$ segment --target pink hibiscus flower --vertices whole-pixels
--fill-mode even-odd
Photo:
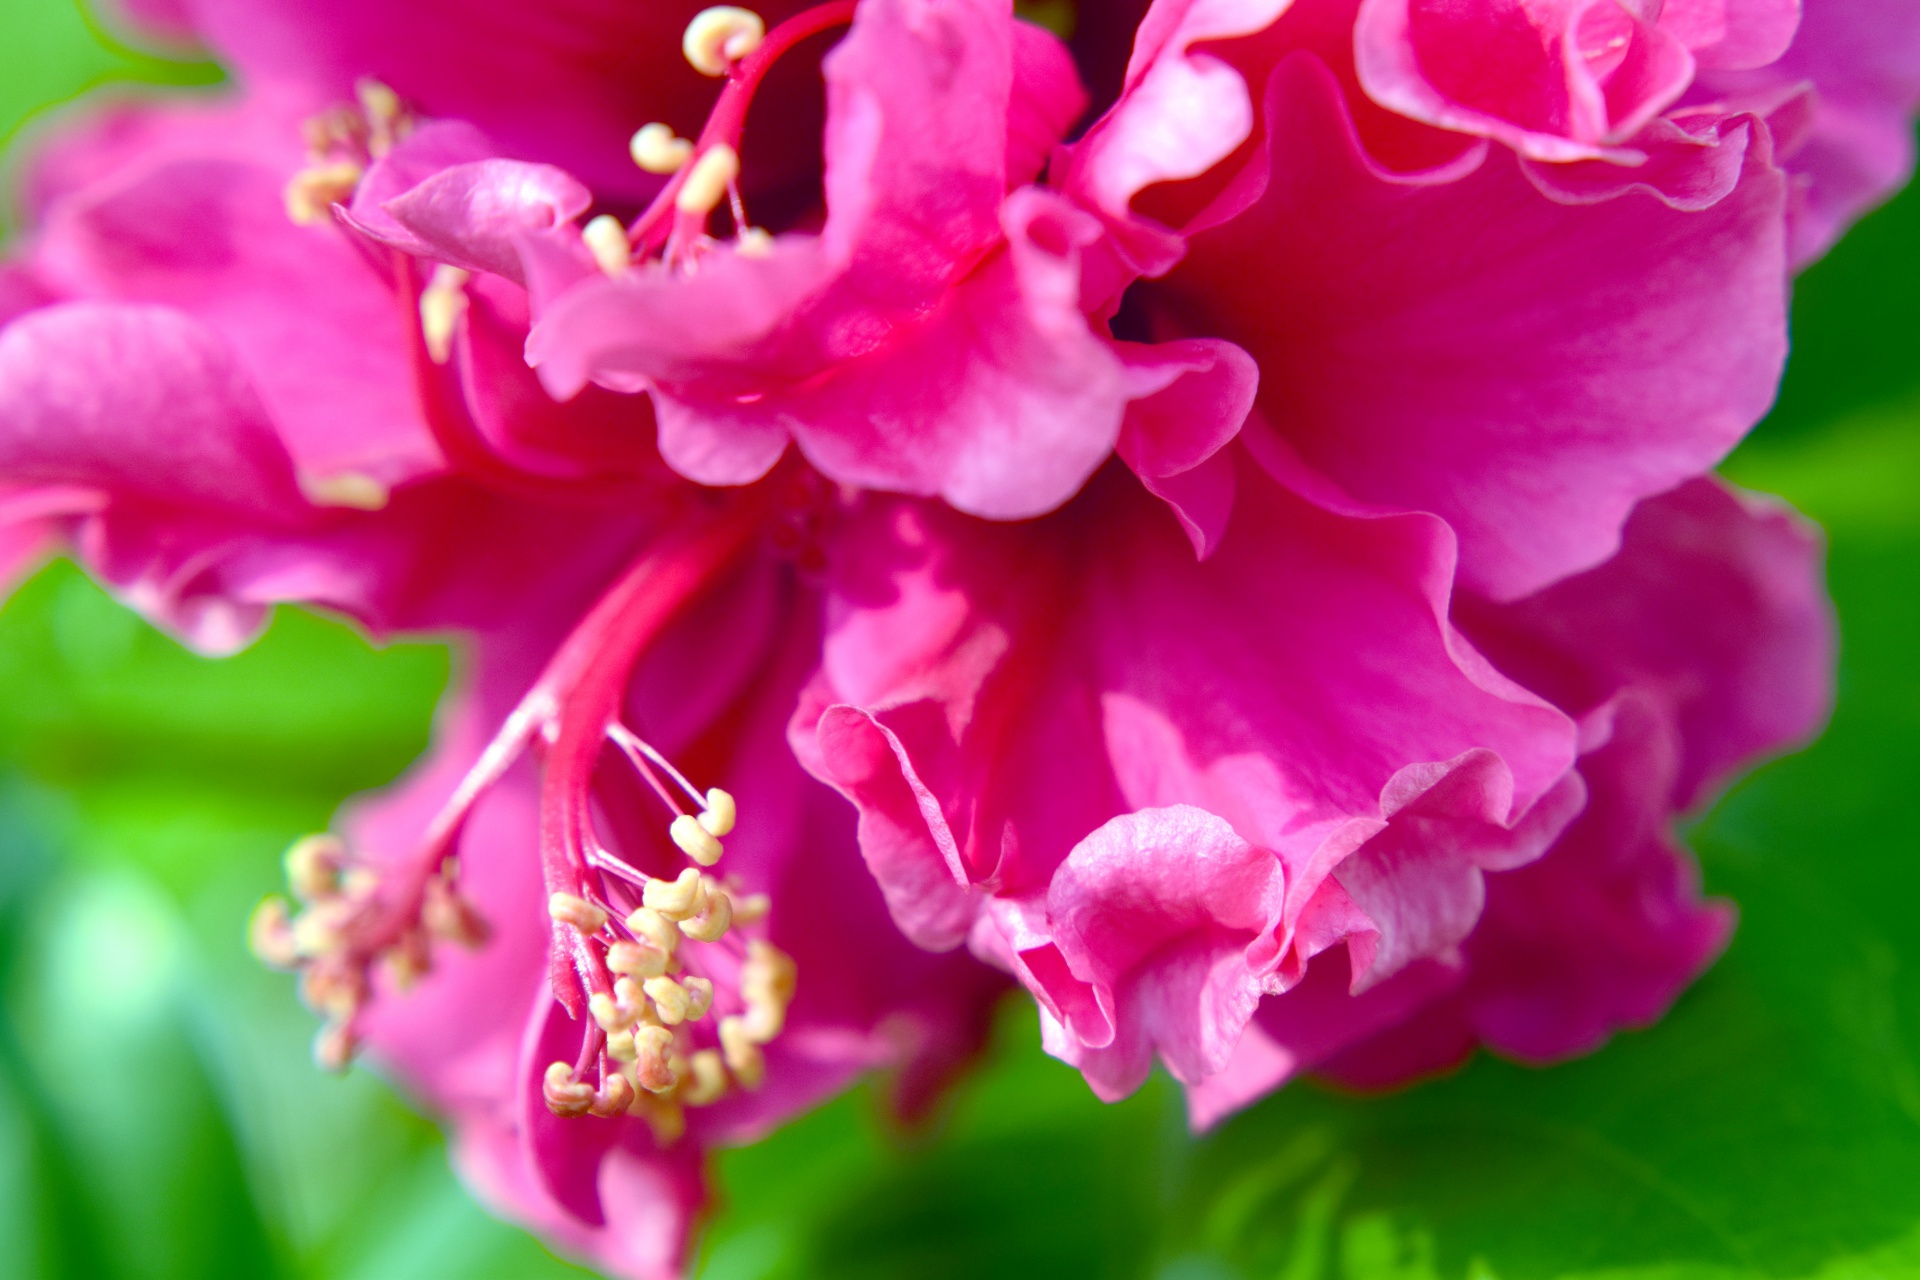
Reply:
[[[1084,15],[1072,50],[995,0],[872,0],[751,12],[574,0],[546,6],[142,0],[141,11],[227,56],[245,92],[201,106],[119,108],[68,128],[28,174],[34,236],[0,280],[0,553],[15,570],[62,538],[125,597],[210,650],[243,644],[273,601],[309,601],[386,629],[459,628],[474,658],[430,762],[289,859],[300,910],[270,905],[256,921],[261,950],[300,971],[331,1062],[364,1045],[454,1123],[460,1166],[491,1204],[623,1275],[674,1274],[703,1200],[702,1151],[753,1137],[871,1067],[895,1067],[910,1110],[967,1060],[1003,969],[1034,994],[1049,1049],[1117,1098],[1163,1061],[1205,1125],[1307,1068],[1378,1084],[1449,1064],[1478,1042],[1532,1060],[1571,1054],[1659,1013],[1723,945],[1731,915],[1705,901],[1668,828],[1733,769],[1812,733],[1826,709],[1830,637],[1813,540],[1790,519],[1699,479],[1767,408],[1783,357],[1787,268],[1900,176],[1889,123],[1907,118],[1917,56],[1862,45],[1845,19],[1764,0],[1658,6],[1169,0]]]

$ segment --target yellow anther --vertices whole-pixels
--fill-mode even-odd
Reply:
[[[672,978],[663,976],[646,980],[644,989],[661,1021],[668,1026],[678,1025],[689,1018],[691,1001],[688,990]]]
[[[784,1001],[791,998],[797,984],[797,965],[788,955],[769,942],[757,939],[749,943],[747,961],[742,967],[741,984],[743,995],[752,998],[757,995]]]
[[[714,995],[714,985],[710,979],[696,976],[691,976],[683,980],[682,984],[687,996],[686,1021],[697,1021],[704,1017],[713,1005]]]
[[[783,1027],[785,1015],[796,985],[797,968],[792,960],[772,944],[757,940],[749,944],[748,957],[740,972],[740,994],[747,1007],[747,1012],[743,1021],[748,1035],[757,1042],[766,1043],[777,1037]]]
[[[364,978],[356,969],[325,960],[305,967],[300,976],[301,997],[312,1007],[335,1021],[345,1021],[357,1012],[366,994]]]
[[[583,935],[595,934],[606,925],[608,917],[605,911],[577,896],[560,891],[551,895],[549,902],[549,914],[555,922],[570,926]]]
[[[723,854],[723,847],[718,839],[706,830],[696,818],[691,815],[682,814],[676,817],[670,825],[670,835],[676,845],[691,859],[703,866],[713,866]]]
[[[734,898],[732,906],[734,923],[740,925],[750,925],[758,923],[770,913],[771,900],[768,894],[758,893]]]
[[[695,15],[683,33],[683,52],[689,64],[702,74],[714,77],[725,76],[731,64],[753,53],[764,39],[766,29],[763,19],[752,10],[731,6],[717,6],[706,9]]]
[[[321,1069],[337,1074],[345,1071],[358,1051],[358,1037],[346,1021],[328,1023],[317,1034],[313,1044],[313,1058]]]
[[[638,1019],[637,1011],[631,1004],[618,1000],[612,995],[605,993],[595,993],[589,997],[589,1011],[602,1030],[611,1033],[621,1031],[631,1027]]]
[[[647,1005],[642,982],[630,976],[621,976],[614,981],[614,997],[621,1008],[629,1013],[629,1025],[633,1022],[653,1019],[643,1017],[647,1010]]]
[[[447,264],[439,264],[419,298],[419,312],[425,346],[433,363],[443,365],[451,358],[453,340],[460,320],[466,312],[469,304],[465,286],[470,277],[469,271]]]
[[[636,1054],[635,1061],[635,1079],[641,1088],[652,1093],[663,1093],[671,1090],[680,1082],[671,1062],[674,1041],[672,1032],[662,1026],[643,1026],[633,1033]]]
[[[601,1090],[595,1094],[589,1109],[591,1114],[598,1117],[609,1118],[625,1114],[634,1100],[635,1092],[633,1085],[625,1076],[616,1072],[607,1076]]]
[[[760,1045],[752,1038],[744,1021],[737,1017],[727,1017],[720,1020],[718,1030],[724,1061],[743,1088],[750,1090],[757,1089],[765,1078],[765,1057]]]
[[[564,1062],[554,1062],[547,1069],[543,1078],[543,1099],[554,1114],[564,1117],[575,1117],[587,1114],[593,1104],[595,1092],[592,1086],[575,1080],[571,1066]]]
[[[746,1013],[741,1016],[746,1028],[746,1034],[757,1043],[769,1043],[778,1037],[783,1028],[786,1009],[785,1002],[767,1001],[749,1001]]]
[[[637,1050],[634,1031],[630,1030],[622,1030],[609,1033],[607,1037],[606,1050],[608,1057],[618,1062],[627,1063],[635,1061],[637,1057]]]
[[[647,172],[657,174],[671,174],[682,168],[693,153],[693,143],[676,135],[670,126],[660,122],[650,122],[639,129],[630,140],[630,155],[638,167]]]
[[[604,214],[591,219],[582,229],[581,239],[600,269],[609,276],[623,275],[631,266],[631,246],[623,223],[614,215]]]
[[[661,976],[668,971],[670,954],[652,945],[622,940],[613,944],[608,949],[606,962],[609,970],[617,974],[646,978]]]
[[[707,833],[716,838],[722,838],[730,834],[735,826],[737,818],[737,805],[731,794],[721,788],[712,788],[707,793],[705,810],[698,816],[698,823]]]
[[[629,915],[625,922],[628,929],[644,942],[656,949],[669,955],[677,948],[680,936],[674,923],[651,906],[643,906]],[[649,882],[677,885],[677,882]],[[641,976],[658,976],[649,974]]]
[[[255,956],[265,964],[280,969],[291,969],[297,966],[301,957],[293,935],[288,902],[275,894],[264,899],[257,906],[249,919],[247,933],[249,946]]]
[[[739,158],[734,149],[725,143],[717,143],[701,153],[688,172],[675,198],[675,209],[682,214],[704,216],[717,207],[739,174]]]
[[[688,1083],[679,1098],[687,1106],[706,1106],[718,1101],[727,1091],[728,1081],[722,1057],[718,1051],[710,1048],[700,1050],[691,1055],[688,1065]]]
[[[382,82],[369,78],[362,78],[355,83],[355,94],[369,122],[377,126],[390,127],[400,119],[404,110],[402,100],[394,90]]]
[[[676,922],[699,914],[705,907],[704,879],[696,868],[686,868],[677,879],[670,881],[651,879],[643,889],[643,904],[667,920]]]
[[[311,165],[297,172],[289,181],[284,191],[285,210],[290,220],[298,226],[314,225],[330,219],[332,205],[346,202],[352,196],[364,173],[362,166],[350,159]]]
[[[297,479],[303,496],[313,505],[361,510],[380,510],[386,506],[390,496],[388,488],[377,479],[360,472],[344,471],[324,475],[301,471]]]
[[[651,1130],[656,1143],[662,1147],[672,1146],[685,1132],[685,1112],[678,1100],[656,1096],[649,1092],[639,1092],[630,1106],[628,1114],[645,1120]]]
[[[459,895],[443,876],[428,881],[422,909],[422,923],[432,936],[470,947],[478,947],[486,941],[490,932],[486,923],[466,900]]]
[[[327,832],[302,837],[289,846],[283,858],[289,885],[295,895],[305,901],[313,901],[336,894],[340,887],[341,871],[346,859],[346,846],[338,837]]]
[[[735,245],[736,251],[741,257],[756,258],[765,258],[771,256],[774,245],[773,236],[763,228],[750,225],[739,232]]]
[[[419,929],[407,930],[396,945],[382,956],[382,964],[394,989],[402,993],[409,991],[419,979],[431,972],[431,955],[425,934]]]
[[[309,906],[293,919],[291,929],[292,942],[299,955],[310,959],[331,955],[343,945],[344,937],[343,931],[355,910],[352,903],[336,898]]]
[[[707,901],[706,910],[696,916],[680,922],[679,929],[687,938],[701,942],[717,942],[727,934],[733,917],[731,902],[727,894],[716,886],[709,885],[706,890]]]

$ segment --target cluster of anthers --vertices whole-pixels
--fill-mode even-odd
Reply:
[[[677,812],[667,830],[674,844],[695,863],[671,879],[647,877],[596,844],[585,855],[599,882],[586,894],[558,891],[549,896],[548,911],[584,984],[591,1021],[576,1061],[550,1063],[541,1082],[546,1105],[561,1117],[634,1115],[647,1119],[661,1142],[671,1142],[684,1128],[684,1108],[710,1105],[735,1088],[758,1089],[767,1072],[763,1048],[782,1031],[798,972],[791,959],[763,937],[743,938],[743,932],[767,918],[771,900],[702,871],[718,862],[737,818],[735,801],[724,789],[696,790],[661,754],[622,726],[614,725],[610,739],[659,797]]]
[[[663,630],[761,534],[764,516],[750,501],[695,504],[642,552],[576,626],[434,818],[409,857],[388,863],[357,857],[334,835],[308,836],[287,855],[290,885],[303,907],[296,916],[283,898],[269,898],[254,915],[254,950],[270,964],[301,971],[305,998],[327,1019],[315,1052],[326,1067],[344,1068],[360,1042],[359,1018],[375,994],[376,971],[399,989],[429,970],[437,939],[477,946],[487,935],[480,917],[459,891],[458,845],[474,806],[526,752],[540,763],[540,853],[553,946],[550,982],[553,996],[584,1029],[577,1059],[550,1065],[541,1083],[548,1106],[561,1116],[636,1114],[666,1143],[684,1127],[684,1107],[712,1104],[735,1087],[754,1090],[767,1072],[763,1048],[780,1034],[795,987],[795,964],[764,936],[769,899],[706,872],[720,860],[737,818],[735,799],[721,788],[699,789],[620,718],[632,667]],[[596,827],[596,778],[606,758],[621,760],[670,812],[653,864],[668,842],[693,863],[671,879],[651,877],[601,839]]]
[[[257,956],[272,966],[301,972],[303,998],[326,1019],[315,1041],[315,1059],[330,1070],[344,1070],[359,1047],[357,1016],[372,995],[372,967],[381,966],[393,988],[402,992],[431,970],[433,941],[450,941],[474,948],[486,942],[489,930],[479,914],[456,892],[457,864],[450,858],[409,888],[414,898],[410,911],[395,913],[381,902],[382,877],[333,834],[321,833],[300,838],[286,851],[285,864],[288,884],[301,909],[294,915],[286,898],[271,895],[255,910],[249,926],[250,943]]]
[[[330,219],[332,206],[350,199],[371,163],[383,157],[415,127],[417,121],[394,89],[370,78],[356,82],[356,104],[341,104],[306,120],[304,128],[307,162],[289,181],[284,191],[286,212],[295,225],[315,225]]]

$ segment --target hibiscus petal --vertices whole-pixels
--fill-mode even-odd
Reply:
[[[1461,623],[1502,669],[1574,712],[1584,713],[1630,685],[1668,700],[1686,749],[1671,802],[1679,809],[1691,808],[1757,755],[1805,741],[1822,726],[1831,708],[1836,625],[1821,580],[1822,542],[1816,530],[1785,508],[1702,478],[1640,505],[1627,526],[1622,552],[1607,564],[1508,606],[1462,598]]]
[[[204,145],[197,123],[186,134],[58,203],[34,248],[33,267],[47,286],[63,294],[165,304],[218,333],[259,396],[303,473],[322,478],[350,471],[389,487],[439,467],[442,461],[419,409],[401,325],[414,322],[410,308],[397,305],[391,281],[375,271],[336,226],[293,226],[285,216],[282,192],[288,173],[271,149]]]
[[[1297,55],[1273,74],[1267,100],[1272,156],[1266,192],[1245,214],[1194,239],[1189,256],[1165,281],[1174,303],[1260,360],[1263,411],[1308,460],[1362,501],[1441,514],[1460,534],[1462,582],[1497,596],[1517,596],[1610,555],[1632,504],[1710,466],[1753,424],[1771,401],[1785,349],[1781,178],[1750,148],[1741,184],[1714,207],[1691,214],[1639,193],[1580,207],[1544,200],[1508,157],[1496,155],[1466,179],[1432,186],[1383,181],[1361,160],[1333,79],[1316,60]]]
[[[1075,980],[1088,984],[1106,1009],[1129,1006],[1119,1024],[1161,1054],[1177,1078],[1199,1080],[1223,1067],[1260,998],[1260,979],[1245,959],[1250,942],[1279,920],[1285,875],[1274,854],[1246,843],[1223,819],[1190,805],[1138,811],[1112,819],[1081,842],[1054,875],[1047,894],[1047,911],[1055,942]]]
[[[380,206],[392,221],[411,233],[426,253],[464,269],[490,272],[524,284],[518,239],[567,226],[592,205],[592,193],[564,171],[547,166],[488,159],[456,165],[439,171]]]
[[[1763,111],[1809,82],[1815,87],[1811,122],[1803,140],[1785,155],[1785,164],[1806,189],[1793,218],[1793,257],[1800,266],[1825,252],[1850,223],[1905,183],[1914,170],[1913,114],[1920,105],[1920,8],[1904,0],[1809,0],[1797,33],[1785,55],[1766,67],[1746,72],[1714,70],[1703,74],[1700,94]]]
[[[187,316],[156,306],[82,302],[51,306],[28,314],[0,331],[0,470],[12,484],[89,486],[113,496],[172,506],[210,508],[270,522],[297,522],[307,509],[293,478],[291,461],[230,349],[220,338]]]

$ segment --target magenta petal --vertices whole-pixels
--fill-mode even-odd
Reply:
[[[1653,707],[1628,697],[1613,711],[1605,742],[1583,757],[1580,768],[1592,795],[1587,812],[1546,858],[1530,868],[1492,879],[1486,923],[1468,946],[1473,976],[1463,992],[1479,1035],[1501,1051],[1531,1060],[1550,1060],[1596,1048],[1616,1027],[1648,1024],[1662,1015],[1681,989],[1718,956],[1732,932],[1734,913],[1725,903],[1700,901],[1697,868],[1667,830],[1670,819],[1660,783],[1675,776],[1675,746]]]
[[[1658,118],[1634,137],[1635,146],[1646,157],[1642,163],[1630,167],[1603,160],[1550,164],[1532,160],[1522,161],[1523,173],[1549,198],[1567,204],[1596,204],[1634,191],[1653,194],[1678,211],[1696,212],[1710,208],[1733,194],[1743,176],[1755,121],[1749,116],[1738,116],[1727,119],[1685,120],[1687,127],[1673,117]]]
[[[592,205],[593,194],[566,173],[555,168],[489,158],[457,165],[440,171],[380,207],[394,221],[411,233],[431,256],[467,269],[487,271],[524,284],[518,239],[568,225]]]
[[[1051,195],[1029,188],[1007,198],[1004,213],[1008,247],[950,293],[936,312],[896,338],[889,349],[837,371],[810,394],[768,398],[773,412],[784,412],[801,450],[824,472],[844,482],[942,497],[962,511],[995,519],[1021,519],[1053,510],[1075,493],[1115,446],[1126,404],[1127,380],[1108,346],[1092,333],[1079,307],[1078,251],[1099,234],[1091,219]]]
[[[1702,478],[1643,504],[1628,523],[1622,552],[1607,564],[1509,606],[1461,600],[1461,622],[1502,669],[1571,710],[1582,714],[1629,686],[1668,700],[1685,748],[1672,800],[1676,809],[1690,808],[1756,755],[1803,742],[1821,727],[1831,707],[1836,628],[1821,578],[1822,543],[1818,533],[1787,509]]]
[[[847,796],[860,811],[859,839],[863,855],[887,899],[894,921],[914,943],[932,950],[949,950],[966,937],[976,908],[954,840],[936,797],[923,781],[899,736],[869,714],[847,706],[834,706],[819,715],[813,733],[818,745],[797,744],[802,759]]]
[[[483,134],[467,122],[433,120],[420,125],[368,168],[355,189],[348,207],[353,221],[377,237],[392,243],[405,238],[405,230],[391,219],[382,206],[389,200],[397,198],[444,169],[497,157],[499,149]]]
[[[1194,238],[1189,256],[1165,281],[1180,307],[1260,361],[1263,411],[1311,463],[1364,502],[1441,514],[1460,534],[1462,582],[1497,596],[1516,596],[1610,555],[1632,504],[1709,467],[1753,424],[1771,401],[1784,352],[1783,180],[1752,147],[1740,185],[1710,209],[1688,213],[1640,193],[1577,207],[1543,199],[1509,156],[1496,154],[1470,176],[1437,186],[1383,181],[1362,159],[1332,78],[1317,61],[1297,55],[1273,74],[1267,99],[1272,155],[1265,193],[1242,215]]]
[[[1405,768],[1390,784],[1382,803],[1389,823],[1333,871],[1338,883],[1371,924],[1377,937],[1365,944],[1366,964],[1354,964],[1353,983],[1356,994],[1380,983],[1419,959],[1446,955],[1476,927],[1485,898],[1483,870],[1506,871],[1539,858],[1583,807],[1586,794],[1576,775],[1568,775],[1510,827],[1512,778],[1504,763],[1487,751],[1478,751],[1449,762]]]
[[[1141,1051],[1117,1050],[1134,1061],[1157,1049],[1177,1079],[1198,1080],[1222,1069],[1260,998],[1261,981],[1246,959],[1249,943],[1278,922],[1285,876],[1273,854],[1248,844],[1223,819],[1189,805],[1143,810],[1114,819],[1086,837],[1056,872],[1047,893],[1047,912],[1055,943],[1076,980],[1087,983],[1122,1035],[1145,1042]]]
[[[0,330],[0,470],[11,484],[87,486],[109,495],[164,506],[210,508],[269,522],[297,522],[308,508],[294,481],[291,461],[232,354],[220,339],[192,320],[164,308],[108,303],[68,303],[32,312]]]
[[[1234,468],[1218,453],[1241,429],[1253,407],[1258,381],[1258,367],[1246,353],[1229,343],[1195,338],[1154,345],[1118,343],[1114,347],[1126,365],[1132,398],[1116,449],[1148,489],[1171,504],[1199,557],[1209,555],[1223,536],[1235,495]]]
[[[1010,189],[1033,182],[1043,170],[1055,146],[1086,110],[1089,102],[1069,50],[1054,34],[1019,20],[1012,27],[1012,83],[1008,106],[1008,132],[1006,158],[1006,184]]]
[[[1155,0],[1138,29],[1121,99],[1075,148],[1070,186],[1111,218],[1124,218],[1135,195],[1151,184],[1199,176],[1230,155],[1252,132],[1255,110],[1241,75],[1215,56],[1194,50],[1198,44],[1259,32],[1288,9],[1291,0]]]
[[[302,472],[319,478],[352,471],[391,487],[441,466],[440,454],[421,416],[402,325],[418,321],[397,304],[389,277],[369,263],[339,227],[291,225],[284,210],[282,156],[251,137],[265,113],[243,113],[233,127],[240,144],[207,139],[207,121],[189,121],[174,132],[164,123],[148,123],[167,143],[56,202],[34,247],[33,268],[45,285],[66,295],[164,304],[218,333],[255,389]]]
[[[589,382],[653,395],[665,460],[687,477],[708,485],[746,484],[767,473],[791,438],[814,466],[839,483],[944,498],[961,509],[992,518],[1024,518],[1053,509],[1072,495],[1114,447],[1127,397],[1120,365],[1086,322],[1079,256],[1103,236],[1099,222],[1053,193],[1027,186],[1007,195],[1010,163],[1030,170],[1080,108],[1081,94],[1057,41],[1020,25],[994,0],[870,0],[824,63],[830,105],[825,138],[827,222],[818,235],[784,234],[762,253],[714,244],[696,262],[646,265],[613,280],[582,281],[542,309],[527,350],[549,388],[564,397]],[[976,125],[1011,114],[1011,135]]]
[[[1795,146],[1783,149],[1783,163],[1805,187],[1793,217],[1793,257],[1801,265],[1824,252],[1852,221],[1906,183],[1914,168],[1913,115],[1920,106],[1920,9],[1905,0],[1810,0],[1792,45],[1776,63],[1750,71],[1710,71],[1696,96],[1764,110],[1810,82],[1814,92],[1810,122]]]
[[[1191,1082],[1224,1069],[1257,993],[1297,984],[1313,956],[1345,942],[1365,952],[1356,968],[1371,982],[1453,950],[1478,918],[1481,874],[1536,857],[1579,807],[1572,724],[1497,674],[1444,625],[1452,543],[1431,517],[1337,517],[1245,467],[1240,501],[1217,553],[1202,564],[1126,472],[1111,469],[1063,511],[1040,523],[998,528],[915,503],[870,504],[843,538],[822,675],[792,729],[804,758],[860,807],[867,856],[903,926],[957,934],[969,907],[980,912],[969,943],[1026,982],[1043,1005],[1047,1048],[1079,1066],[1102,1097],[1131,1090],[1158,1051]],[[1185,907],[1163,904],[1119,911],[1109,932],[1095,909],[1066,936],[1060,885],[1081,885],[1090,904],[1124,882],[1064,868],[1164,859],[1173,877],[1209,848],[1268,867],[1277,897],[1256,924],[1233,916],[1231,954],[1187,931]],[[1192,899],[1227,910],[1215,886]]]

